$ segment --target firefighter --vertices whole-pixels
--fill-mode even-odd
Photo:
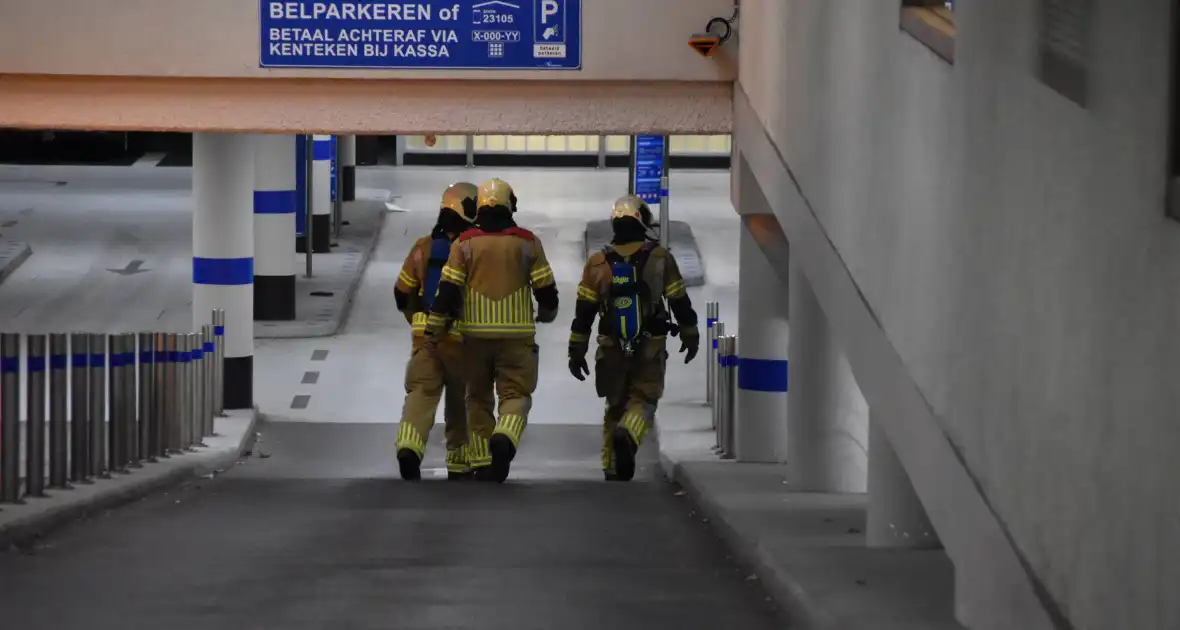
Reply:
[[[535,343],[535,322],[548,323],[557,318],[558,296],[554,277],[539,237],[515,224],[516,197],[508,183],[494,178],[479,186],[475,227],[463,233],[451,249],[427,326],[428,343],[439,343],[452,319],[457,319],[464,336],[464,356],[468,389],[469,461],[479,480],[503,482],[509,474],[510,464],[519,449],[537,382],[538,347]],[[499,395],[498,418],[493,415],[493,391]]]
[[[412,326],[412,352],[406,371],[406,394],[396,445],[400,474],[404,480],[420,480],[420,467],[439,403],[445,392],[444,415],[448,480],[462,480],[473,476],[467,460],[467,428],[464,380],[462,376],[462,337],[458,329],[450,330],[434,352],[424,351],[424,335],[429,311],[435,299],[443,269],[455,239],[472,225],[476,214],[477,187],[473,184],[462,182],[450,185],[443,194],[437,222],[430,234],[417,240],[405,260],[394,290],[397,306]]]
[[[609,481],[630,481],[634,475],[637,449],[653,424],[657,405],[663,393],[667,360],[666,335],[679,335],[687,364],[699,351],[697,320],[676,262],[668,250],[649,237],[653,223],[651,209],[640,198],[629,195],[616,200],[612,213],[613,242],[587,259],[578,289],[569,345],[569,370],[580,381],[591,373],[586,360],[593,321],[600,316],[594,372],[597,395],[606,399],[602,461],[605,479]],[[670,321],[669,309],[677,322]]]

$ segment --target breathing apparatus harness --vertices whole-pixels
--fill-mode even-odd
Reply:
[[[659,243],[647,236],[643,245],[628,258],[619,253],[612,244],[603,247],[603,253],[612,273],[610,298],[605,319],[610,327],[624,354],[629,357],[634,355],[643,342],[651,337],[670,334],[677,337],[680,328],[671,320],[662,292],[653,294],[650,286],[644,280],[644,270],[652,252]]]

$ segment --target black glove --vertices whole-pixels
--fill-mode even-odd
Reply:
[[[558,314],[556,310],[552,310],[539,308],[536,315],[536,323],[551,323],[556,320],[557,314]]]
[[[681,335],[682,344],[679,352],[683,353],[687,352],[684,363],[687,364],[696,356],[699,350],[700,340],[699,334],[694,335]]]
[[[586,358],[586,350],[580,348],[576,348],[571,346],[569,350],[569,359],[568,366],[571,374],[580,381],[584,381],[586,377],[591,373]]]

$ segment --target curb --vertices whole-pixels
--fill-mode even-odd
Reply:
[[[383,210],[378,216],[375,227],[369,241],[361,247],[359,264],[356,272],[350,281],[345,293],[343,305],[340,310],[340,316],[329,322],[310,325],[300,330],[294,329],[289,334],[280,329],[255,329],[255,339],[309,339],[335,336],[348,320],[365,273],[375,251],[385,226],[385,214]]]
[[[682,465],[660,451],[660,464],[669,480],[683,488],[700,513],[706,517],[716,533],[729,549],[740,566],[758,576],[764,587],[795,630],[847,630],[810,598],[803,588],[775,563],[772,555],[759,541],[747,539],[733,527],[726,517],[726,511],[698,487]]]
[[[258,408],[254,407],[250,421],[237,449],[199,460],[194,459],[157,476],[124,477],[135,480],[106,491],[101,491],[90,497],[58,506],[0,526],[0,549],[17,546],[27,545],[59,528],[86,517],[125,505],[154,492],[180,483],[186,480],[229,468],[240,459],[243,453],[251,449],[255,439],[257,425],[261,417]]]
[[[11,275],[31,256],[32,252],[31,246],[21,241],[6,241],[13,246],[19,251],[13,256],[7,259],[4,265],[0,267],[0,283],[2,283]]]

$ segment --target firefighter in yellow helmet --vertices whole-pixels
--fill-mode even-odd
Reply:
[[[593,321],[600,316],[595,359],[595,383],[598,396],[606,399],[602,463],[607,481],[630,481],[634,476],[637,449],[654,422],[657,405],[663,394],[667,359],[666,336],[679,334],[686,364],[693,359],[700,348],[697,320],[676,262],[668,250],[649,238],[653,215],[645,202],[630,194],[617,200],[612,211],[613,243],[588,257],[579,286],[569,345],[569,370],[580,381],[591,373],[586,360]],[[676,324],[671,321],[668,310],[675,316]]]
[[[479,480],[503,482],[509,474],[510,464],[519,449],[538,376],[538,348],[535,342],[535,322],[548,323],[557,318],[558,296],[554,277],[539,237],[515,224],[516,197],[508,183],[494,178],[479,186],[475,227],[463,233],[451,249],[427,326],[428,344],[444,336],[451,320],[457,319],[464,336],[464,355],[468,391],[469,461]],[[498,419],[488,401],[494,390],[499,396]]]
[[[456,480],[470,478],[472,474],[467,459],[467,427],[461,332],[452,328],[433,352],[424,350],[424,336],[429,311],[436,298],[439,283],[454,240],[473,225],[476,213],[477,188],[474,184],[461,182],[450,185],[443,193],[437,222],[430,234],[417,240],[405,260],[394,290],[397,306],[411,324],[413,341],[411,357],[407,366],[405,384],[406,394],[396,445],[400,474],[404,480],[420,480],[420,467],[439,403],[445,392],[444,414],[448,479]]]

